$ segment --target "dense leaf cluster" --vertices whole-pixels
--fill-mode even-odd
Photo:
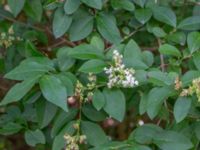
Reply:
[[[200,0],[194,0],[1,0],[0,5],[0,71],[4,78],[0,86],[1,91],[0,114],[0,134],[5,136],[0,137],[0,149],[7,149],[14,143],[8,143],[16,135],[22,136],[27,144],[35,149],[42,150],[50,149],[54,150],[69,149],[74,150],[78,149],[103,150],[198,150],[200,146],[200,100]],[[133,86],[121,86],[121,81],[125,80],[127,74],[132,74],[130,80],[134,79],[138,83]],[[15,83],[12,87],[2,83],[7,79]],[[113,60],[114,54],[120,57],[118,65]],[[108,87],[111,78],[118,83]],[[107,73],[111,67],[114,71]]]

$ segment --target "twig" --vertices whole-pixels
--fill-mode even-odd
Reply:
[[[52,36],[53,34],[53,32],[48,28],[46,28],[46,29],[35,26],[28,24],[27,24],[24,22],[19,21],[12,18],[4,15],[2,14],[0,14],[0,18],[1,17],[7,20],[12,22],[17,23],[23,26],[28,27],[41,32],[47,32],[51,34]],[[66,39],[62,37],[59,38],[62,39],[62,43],[64,43],[64,42],[69,46],[73,47],[77,45],[75,44],[74,43],[69,41]],[[57,44],[60,45],[60,42]]]
[[[143,26],[143,25],[139,27],[128,35],[123,38],[120,42],[121,43],[128,39],[132,36],[139,31],[140,31],[140,30]],[[111,45],[105,49],[105,53],[106,52],[114,45]]]
[[[43,29],[35,26],[33,26],[29,24],[27,24],[23,22],[21,22],[10,17],[6,16],[2,14],[0,14],[0,18],[1,17],[9,21],[20,24],[20,25],[28,27],[39,31],[45,31]]]
[[[160,54],[161,68],[163,73],[165,70],[165,65],[164,58],[162,54]],[[161,42],[161,41],[158,37],[158,44],[160,48]]]

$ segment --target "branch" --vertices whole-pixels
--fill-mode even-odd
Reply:
[[[162,54],[160,54],[161,68],[163,73],[165,70],[165,65],[164,58]],[[161,41],[158,37],[158,44],[160,48],[161,42]]]

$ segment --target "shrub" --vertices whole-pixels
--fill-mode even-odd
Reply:
[[[1,81],[1,94],[2,100],[0,104],[0,127],[1,141],[0,148],[5,149],[18,149],[12,139],[21,145],[21,150],[24,142],[35,149],[42,150],[48,149],[57,150],[65,149],[70,150],[86,149],[95,150],[193,150],[199,149],[200,135],[200,111],[199,107],[200,95],[200,2],[195,0],[81,0],[2,0],[0,7],[0,46],[1,50],[0,61],[0,70],[4,77]]]

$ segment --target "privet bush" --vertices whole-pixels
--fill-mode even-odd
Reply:
[[[200,1],[196,0],[1,0],[0,11],[0,45],[1,49],[0,62],[0,69],[5,78],[1,80],[1,86],[0,129],[1,139],[0,149],[18,149],[17,145],[26,143],[34,149],[43,150],[51,149],[56,150],[84,150],[88,149],[93,150],[198,150],[200,146],[200,63]],[[11,88],[3,83],[7,78],[14,83]],[[3,97],[1,93],[5,93],[6,89],[10,90]]]

